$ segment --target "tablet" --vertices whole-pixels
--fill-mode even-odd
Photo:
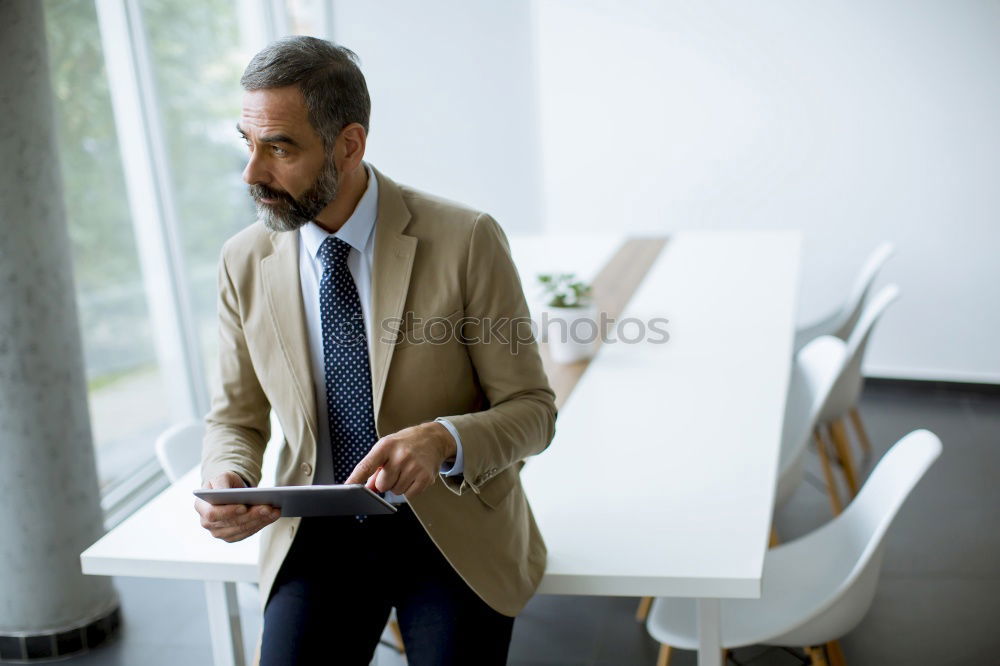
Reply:
[[[361,484],[345,485],[323,485],[214,489],[199,489],[194,491],[194,495],[214,505],[235,504],[258,505],[268,505],[280,508],[282,517],[338,516],[345,515],[382,515],[395,513],[398,508]]]

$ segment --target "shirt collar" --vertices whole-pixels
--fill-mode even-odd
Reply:
[[[368,181],[366,189],[352,214],[337,232],[332,235],[346,242],[353,248],[363,253],[376,223],[378,199],[378,183],[372,168],[364,162],[368,177]],[[321,243],[331,234],[318,225],[313,220],[300,227],[300,238],[311,256],[316,260]]]

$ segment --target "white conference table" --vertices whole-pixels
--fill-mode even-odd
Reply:
[[[556,437],[543,455],[532,458],[522,471],[524,485],[548,548],[548,563],[539,594],[688,597],[698,599],[699,666],[721,665],[720,598],[758,598],[771,523],[782,423],[792,352],[801,237],[796,231],[717,232],[674,233],[625,307],[620,319],[667,317],[668,343],[615,339],[602,345],[558,414]],[[82,569],[87,574],[204,580],[216,666],[244,664],[235,582],[256,582],[258,537],[232,544],[213,539],[197,522],[191,491],[201,484],[195,468],[81,554]],[[539,270],[573,270],[586,279],[594,276],[625,238],[619,235],[512,237],[511,247],[527,292]],[[636,322],[623,329],[623,338],[640,338]]]

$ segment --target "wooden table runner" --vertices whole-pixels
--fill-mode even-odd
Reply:
[[[603,312],[610,318],[617,319],[668,241],[666,236],[628,238],[592,281],[592,296],[598,308],[598,316]],[[540,343],[540,353],[549,382],[556,395],[555,401],[557,408],[561,408],[589,365],[590,358],[567,364],[559,364],[551,361],[547,343]]]

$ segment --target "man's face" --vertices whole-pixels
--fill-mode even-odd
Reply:
[[[325,148],[322,139],[310,123],[302,95],[296,85],[280,88],[249,91],[244,94],[242,112],[238,127],[249,147],[249,160],[243,174],[261,219],[268,228],[277,231],[292,231],[313,220],[337,195],[339,176],[332,155]]]

